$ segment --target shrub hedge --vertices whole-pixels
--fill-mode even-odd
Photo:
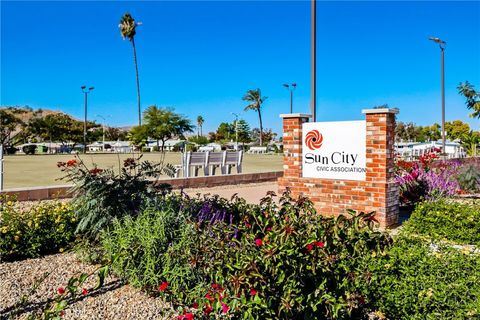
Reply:
[[[410,218],[403,226],[404,232],[414,236],[415,234],[422,235],[438,240],[445,240],[463,244],[467,244],[480,245],[480,203],[476,204],[472,204],[460,203],[452,201],[440,200],[442,201],[419,203],[416,207]]]
[[[0,196],[0,259],[7,260],[35,257],[45,254],[61,251],[69,245],[74,239],[74,232],[77,222],[73,210],[69,204],[58,202],[43,202],[33,206],[27,210],[21,210],[15,200],[6,196]]]

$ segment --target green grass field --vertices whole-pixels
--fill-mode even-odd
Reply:
[[[5,173],[5,178],[4,185],[5,189],[26,187],[59,185],[66,184],[66,182],[58,179],[62,177],[62,173],[57,167],[57,162],[73,159],[74,155],[14,155],[12,156],[5,156],[5,161],[4,165]],[[243,172],[248,173],[277,171],[282,170],[282,154],[268,155],[255,155],[245,154],[243,162]],[[119,162],[122,163],[125,158],[132,157],[132,154],[88,154],[79,156],[88,165],[97,164],[99,168],[105,168],[109,167],[118,168]],[[165,162],[173,164],[180,164],[180,153],[166,153]],[[145,153],[142,159],[152,161],[160,161],[161,157],[161,153]]]

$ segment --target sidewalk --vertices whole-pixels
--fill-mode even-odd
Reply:
[[[278,194],[278,186],[276,182],[265,182],[267,183],[249,184],[235,185],[231,185],[219,187],[204,188],[196,189],[186,189],[184,190],[188,195],[193,196],[197,195],[199,193],[202,195],[207,194],[214,195],[218,195],[221,197],[229,199],[236,193],[240,197],[245,199],[249,203],[258,204],[263,197],[265,197],[268,191],[273,191]]]

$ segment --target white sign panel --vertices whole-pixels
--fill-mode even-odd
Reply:
[[[366,120],[356,121],[303,123],[303,154],[302,163],[303,167],[302,176],[312,178],[365,181],[366,171]]]

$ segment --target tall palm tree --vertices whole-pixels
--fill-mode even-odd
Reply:
[[[245,107],[245,111],[252,110],[256,111],[257,112],[259,117],[260,135],[260,145],[263,145],[263,140],[262,136],[263,132],[263,127],[261,113],[261,106],[263,102],[268,98],[266,97],[262,97],[261,92],[261,90],[257,88],[258,89],[252,90],[248,90],[244,96],[243,96],[242,100],[250,102],[250,104]]]
[[[139,77],[136,51],[135,40],[134,40],[136,33],[136,27],[142,24],[140,22],[136,22],[132,16],[127,11],[122,17],[120,21],[119,27],[121,35],[124,39],[128,38],[128,39],[132,44],[133,48],[134,62],[136,74],[137,95],[138,105],[138,119],[139,127],[141,124],[141,115],[140,94]]]
[[[202,127],[204,122],[204,118],[203,117],[199,115],[197,118],[197,124],[199,131],[198,135],[201,136],[203,135],[202,131]]]

